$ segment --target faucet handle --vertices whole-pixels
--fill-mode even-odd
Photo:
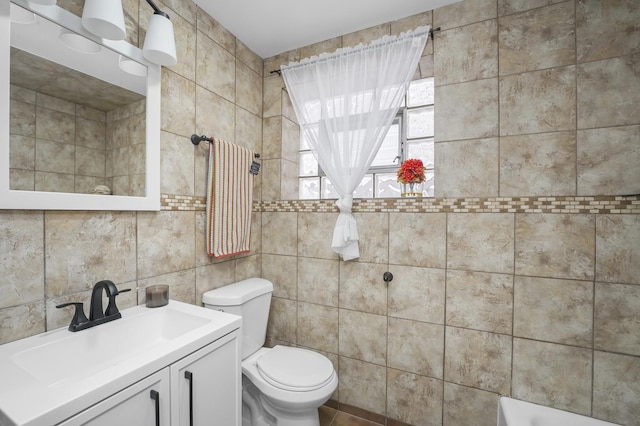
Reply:
[[[56,306],[56,308],[62,308],[70,306],[74,306],[75,308],[74,314],[68,329],[73,332],[83,329],[80,327],[84,325],[89,321],[84,312],[83,307],[83,303],[79,302],[70,302],[62,304]]]
[[[125,292],[131,291],[131,289],[124,289],[122,290],[117,290],[112,294],[110,294],[107,308],[104,315],[108,317],[120,314],[118,309],[116,305],[115,298],[118,295]]]

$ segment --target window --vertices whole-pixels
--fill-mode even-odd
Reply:
[[[422,160],[427,169],[425,173],[426,177],[424,188],[424,196],[434,196],[434,78],[411,81],[404,103],[389,130],[372,164],[354,194],[354,198],[391,198],[400,196],[401,186],[397,181],[396,172],[401,162],[408,158],[417,158]],[[332,199],[339,198],[330,181],[319,166],[303,134],[300,141],[299,160],[299,199]]]

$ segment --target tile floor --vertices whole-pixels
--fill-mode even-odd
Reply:
[[[320,426],[380,426],[380,424],[366,420],[326,406],[321,406],[319,410]]]

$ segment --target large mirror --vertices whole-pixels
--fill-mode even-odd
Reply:
[[[159,210],[159,159],[160,67],[144,60],[139,49],[123,41],[113,42],[96,38],[82,28],[80,18],[56,6],[33,5],[24,0],[11,0],[0,5],[0,64],[0,130],[1,134],[0,159],[0,209],[84,210]]]

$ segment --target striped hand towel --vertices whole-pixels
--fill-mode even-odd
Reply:
[[[253,159],[253,152],[249,149],[214,138],[209,148],[208,185],[207,193],[206,216],[207,223],[206,230],[207,250],[208,256],[223,257],[248,252],[250,248],[253,190],[253,175],[250,170]]]

